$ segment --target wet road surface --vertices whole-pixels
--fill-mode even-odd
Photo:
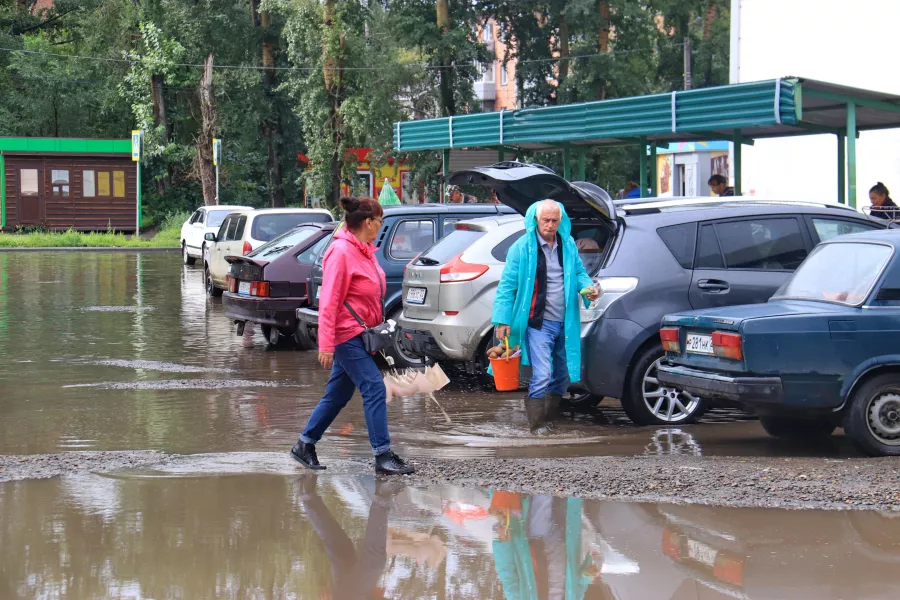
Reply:
[[[172,453],[283,450],[293,443],[324,388],[327,373],[318,366],[313,352],[268,348],[260,332],[238,339],[219,302],[205,297],[201,269],[180,266],[177,254],[53,253],[0,253],[0,430],[0,454],[48,453],[69,450],[151,449]],[[858,456],[840,434],[816,449],[772,439],[753,421],[741,422],[735,413],[710,413],[704,421],[730,424],[711,427],[707,424],[664,429],[631,427],[617,403],[607,401],[600,409],[565,421],[557,434],[536,440],[527,432],[519,394],[488,393],[471,380],[463,380],[440,392],[438,398],[453,420],[448,425],[437,406],[424,398],[399,399],[389,406],[393,443],[407,454],[426,457],[632,455],[637,454]],[[369,450],[360,401],[355,400],[345,409],[320,446],[320,456],[368,456]]]
[[[445,487],[424,489],[367,477],[251,475],[212,477],[147,473],[123,475],[86,475],[0,485],[0,598],[51,598],[569,598],[683,600],[814,598],[818,600],[896,598],[896,565],[900,559],[900,520],[883,513],[756,510],[606,502]]]

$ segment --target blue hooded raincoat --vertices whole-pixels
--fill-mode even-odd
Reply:
[[[522,364],[530,365],[526,336],[536,276],[539,246],[537,236],[537,203],[530,206],[525,216],[526,234],[516,241],[509,250],[504,270],[496,293],[491,322],[496,326],[502,324],[510,325],[510,346],[519,345],[522,350]],[[579,295],[579,291],[585,287],[592,286],[593,282],[586,271],[571,233],[571,222],[562,204],[557,203],[561,217],[558,232],[563,245],[563,261],[564,291],[566,302],[564,330],[569,377],[571,384],[581,380],[580,306],[589,306],[587,299]]]

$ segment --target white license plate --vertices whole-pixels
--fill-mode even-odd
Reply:
[[[690,353],[713,355],[714,351],[711,335],[691,334],[687,334],[686,339],[686,351]]]
[[[688,553],[690,558],[695,561],[710,567],[715,567],[715,562],[718,551],[704,544],[693,540],[688,540]]]
[[[406,301],[411,304],[424,304],[425,299],[427,290],[424,288],[409,288],[407,292]]]
[[[239,282],[238,293],[242,295],[250,295],[250,282]]]

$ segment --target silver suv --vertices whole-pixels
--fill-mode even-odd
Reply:
[[[495,216],[456,223],[455,230],[423,253],[407,267],[402,284],[403,313],[399,321],[401,329],[400,342],[405,351],[411,354],[446,361],[464,361],[471,373],[477,366],[484,368],[487,344],[493,339],[492,312],[496,289],[502,274],[509,248],[525,233],[523,217],[518,215]]]

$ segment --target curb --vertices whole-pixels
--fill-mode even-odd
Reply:
[[[95,252],[118,253],[149,253],[178,252],[182,251],[180,247],[148,247],[144,248],[138,247],[0,247],[0,253],[25,252]]]

